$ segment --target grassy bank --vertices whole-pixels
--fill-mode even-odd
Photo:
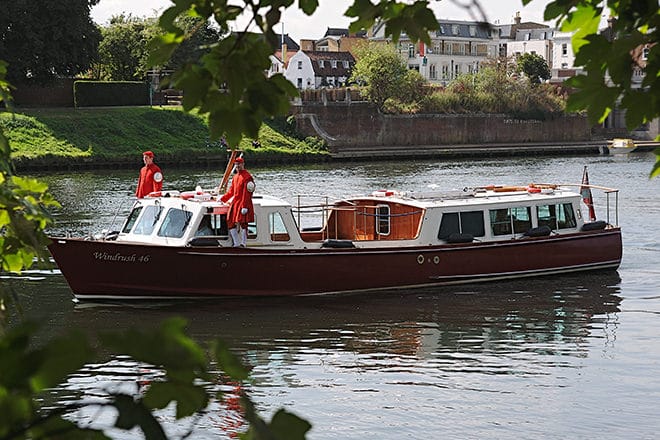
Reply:
[[[226,161],[226,150],[218,141],[212,142],[209,138],[206,119],[199,115],[185,113],[178,108],[132,107],[128,108],[107,108],[73,109],[68,108],[19,110],[13,114],[5,112],[0,113],[0,124],[9,140],[12,151],[12,157],[18,169],[97,167],[133,166],[143,150],[153,150],[156,154],[157,162],[164,165],[201,165]],[[252,162],[262,164],[286,161],[326,160],[327,156],[318,139],[302,140],[286,133],[286,123],[282,122],[264,124],[259,135],[259,148],[252,147],[252,139],[244,139],[239,147]]]

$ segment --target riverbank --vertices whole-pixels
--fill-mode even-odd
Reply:
[[[206,118],[194,113],[186,113],[177,107],[129,107],[125,108],[45,109],[21,109],[14,113],[0,112],[0,123],[12,149],[12,158],[18,170],[45,170],[111,168],[133,168],[141,162],[141,151],[154,150],[158,164],[169,167],[184,166],[225,165],[227,158],[227,148],[218,141],[210,141]],[[263,126],[258,137],[259,146],[255,147],[252,139],[244,139],[239,146],[252,164],[267,164],[287,162],[322,162],[330,159],[329,153],[321,147],[321,142],[316,139],[301,140],[287,133],[285,122],[277,121]]]
[[[14,164],[19,171],[25,170],[132,169],[141,164],[141,151],[154,150],[158,164],[169,167],[194,167],[223,168],[227,160],[227,148],[217,141],[210,141],[206,118],[194,113],[185,113],[178,107],[143,107],[64,109],[22,109],[14,113],[0,112],[0,124],[10,142]],[[264,124],[258,138],[259,146],[255,147],[252,139],[244,139],[239,146],[252,166],[286,163],[316,163],[332,161],[379,160],[398,160],[404,157],[432,159],[471,157],[534,155],[602,155],[606,140],[589,140],[533,142],[529,141],[403,145],[371,145],[351,144],[323,146],[323,141],[318,137],[299,138],[291,134],[294,130],[283,120]],[[333,127],[334,132],[342,133],[341,127]]]

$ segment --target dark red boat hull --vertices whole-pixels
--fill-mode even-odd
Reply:
[[[267,250],[250,248],[174,247],[133,244],[111,241],[91,241],[69,238],[53,238],[49,250],[77,298],[151,298],[219,296],[291,295],[329,293],[453,284],[591,270],[616,269],[620,264],[622,253],[621,232],[618,228],[564,235],[482,243],[457,244],[408,248],[289,250]]]

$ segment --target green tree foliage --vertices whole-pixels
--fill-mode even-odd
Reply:
[[[518,69],[525,74],[532,84],[538,84],[551,78],[551,72],[545,59],[540,55],[533,53],[524,53],[517,60]]]
[[[209,22],[198,17],[184,16],[178,19],[177,24],[184,32],[187,37],[181,44],[172,54],[166,65],[166,69],[176,70],[184,68],[185,65],[190,63],[197,64],[205,52],[210,46],[219,42],[221,36],[220,32],[209,24]]]
[[[396,99],[402,95],[408,69],[403,60],[392,45],[382,43],[370,42],[356,47],[355,54],[357,61],[354,67],[349,81],[364,85],[361,90],[366,99],[374,103],[379,109],[383,109],[386,100],[391,98]]]
[[[42,1],[38,0],[0,0],[0,54],[9,65],[7,79],[15,84],[19,84],[29,80],[46,82],[57,75],[74,76],[88,69],[96,56],[101,33],[90,18],[90,10],[99,0]]]
[[[147,80],[149,50],[148,45],[149,41],[164,33],[158,26],[157,18],[134,17],[130,15],[121,14],[112,17],[108,25],[101,28],[102,37],[99,47],[99,60],[94,69],[95,74],[100,80],[123,81]],[[174,70],[183,68],[187,63],[198,63],[206,47],[218,42],[220,38],[219,32],[210,26],[208,22],[195,17],[183,16],[176,21],[187,37],[175,51],[167,62],[157,68],[167,70]]]
[[[99,59],[95,69],[96,76],[101,80],[120,81],[127,81],[144,80],[146,76],[148,55],[147,42],[156,35],[157,29],[156,19],[140,18],[122,14],[112,17],[108,25],[101,28],[102,38],[98,48]]]

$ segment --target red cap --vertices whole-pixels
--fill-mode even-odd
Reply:
[[[143,154],[143,156],[148,156],[152,158],[154,158],[154,153],[151,151],[145,151]]]
[[[241,157],[237,157],[235,160],[236,163],[244,163],[244,159]]]

